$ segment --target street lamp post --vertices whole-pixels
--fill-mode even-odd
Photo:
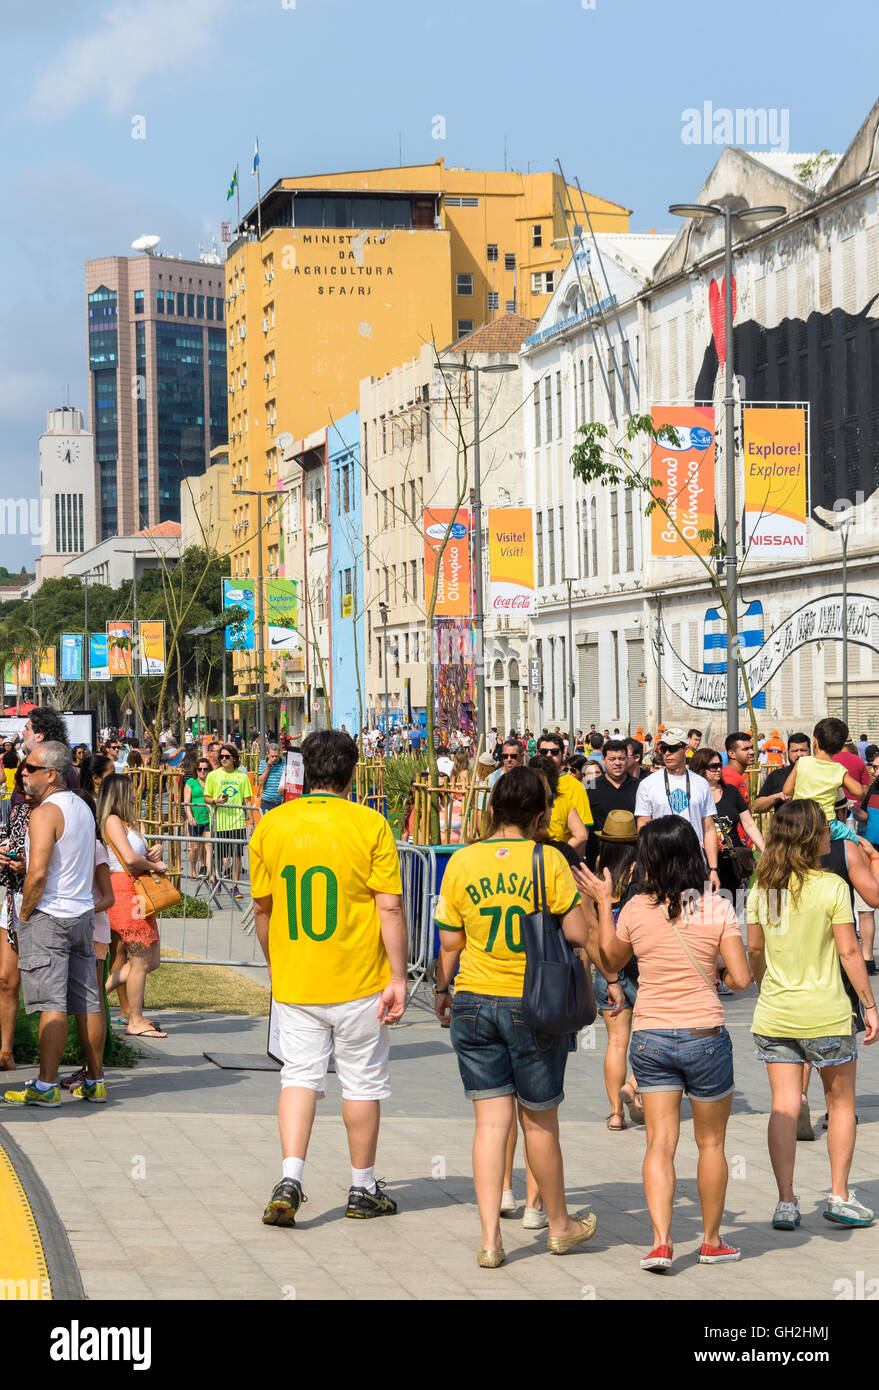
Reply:
[[[568,699],[569,751],[573,749],[574,743],[574,666],[572,612],[572,586],[574,581],[573,577],[566,577],[567,593],[568,641]]]
[[[848,617],[847,613],[848,601],[847,554],[849,533],[852,519],[848,518],[839,525],[842,545],[842,712],[843,721],[848,725]]]
[[[735,732],[739,724],[736,656],[738,643],[737,597],[737,529],[735,427],[733,308],[733,220],[756,221],[785,216],[788,210],[781,206],[741,207],[713,204],[674,204],[669,207],[669,213],[696,219],[721,217],[724,224],[724,255],[725,363],[724,418],[726,501],[725,587],[729,612],[727,639],[727,734]]]
[[[442,372],[448,369],[474,372],[473,403],[473,505],[475,538],[473,547],[474,583],[475,596],[473,617],[475,642],[477,743],[484,747],[487,725],[485,682],[484,628],[481,480],[480,446],[479,391],[479,373],[500,373],[517,371],[518,367],[512,363],[489,364],[481,367],[467,362],[466,355],[462,363],[444,362],[441,367]]]
[[[262,500],[264,496],[281,498],[292,489],[292,484],[290,488],[280,488],[273,490],[246,490],[240,487],[233,488],[235,496],[256,497],[258,513],[257,520],[258,599],[257,612],[258,636],[258,659],[259,663],[258,680],[259,749],[261,758],[267,758],[265,691],[265,638],[264,605],[263,541],[262,530]],[[225,650],[223,674],[225,682]],[[224,693],[224,723],[226,705]]]
[[[381,613],[383,636],[382,642],[383,652],[384,698],[384,723],[383,727],[386,739],[388,733],[389,715],[388,670],[388,650],[387,627],[388,608],[386,602],[380,601],[379,605]]]

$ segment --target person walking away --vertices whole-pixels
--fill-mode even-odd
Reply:
[[[441,942],[435,993],[435,1011],[441,1022],[451,1018],[451,1037],[466,1095],[474,1104],[476,1127],[473,1150],[474,1183],[482,1230],[482,1245],[476,1260],[481,1268],[497,1268],[505,1260],[500,1228],[505,1152],[516,1105],[525,1135],[528,1162],[542,1196],[549,1226],[548,1252],[562,1255],[591,1239],[597,1224],[594,1214],[570,1217],[565,1203],[563,1163],[558,1132],[558,1108],[562,1098],[569,1039],[561,1036],[542,1049],[520,1017],[525,968],[520,919],[534,910],[532,893],[534,837],[546,814],[547,800],[542,778],[530,767],[513,769],[495,786],[490,803],[489,837],[455,852],[445,872],[435,915]],[[589,936],[570,869],[556,850],[544,848],[548,910],[560,917],[566,940],[585,948]],[[450,983],[461,960],[452,1001]]]
[[[168,1036],[143,1014],[146,977],[160,965],[160,948],[158,927],[154,914],[144,917],[134,886],[136,877],[156,870],[161,873],[168,872],[158,846],[148,852],[145,839],[135,825],[130,778],[125,773],[106,776],[101,785],[98,800],[98,828],[107,850],[114,904],[108,911],[112,930],[121,940],[125,958],[121,966],[112,968],[104,987],[109,995],[123,983],[126,987],[129,1013],[126,1036],[162,1040]]]
[[[679,1138],[681,1099],[685,1091],[691,1102],[698,1155],[697,1182],[704,1228],[699,1263],[714,1264],[738,1261],[742,1252],[720,1236],[728,1177],[724,1146],[734,1087],[732,1042],[724,1025],[722,1005],[713,986],[714,961],[720,952],[731,988],[742,990],[750,984],[750,973],[735,912],[729,901],[705,889],[704,863],[698,837],[691,823],[675,814],[647,822],[639,832],[634,894],[613,923],[613,881],[607,869],[599,879],[584,867],[573,873],[578,886],[597,902],[602,963],[612,973],[636,955],[640,979],[632,1019],[631,1060],[644,1110],[647,1143],[642,1175],[655,1243],[640,1267],[655,1274],[669,1270],[673,1259],[671,1228],[676,1180],[674,1158]]]
[[[23,767],[23,791],[34,800],[25,841],[26,872],[17,929],[23,997],[27,1014],[39,1012],[39,1076],[19,1090],[4,1093],[7,1104],[59,1105],[58,1069],[68,1036],[68,1013],[75,1015],[85,1051],[87,1074],[76,1098],[101,1103],[107,1100],[102,1061],[104,1018],[96,980],[93,892],[95,861],[94,820],[87,805],[67,788],[73,759],[68,745],[49,740],[33,743]]]
[[[758,1057],[766,1066],[773,1100],[768,1135],[770,1159],[778,1188],[778,1200],[771,1223],[775,1229],[794,1230],[802,1219],[793,1184],[803,1062],[819,1070],[827,1104],[831,1191],[822,1215],[832,1223],[857,1227],[871,1225],[875,1216],[847,1185],[855,1146],[855,1081],[857,1050],[851,1007],[840,973],[840,961],[866,1013],[865,1045],[871,1045],[879,1035],[879,1017],[854,929],[850,898],[844,881],[820,868],[821,857],[831,850],[831,831],[821,805],[810,799],[798,799],[779,807],[770,823],[746,909],[750,964],[760,992],[751,1026]]]
[[[837,817],[835,805],[837,789],[841,786],[849,796],[853,796],[859,801],[863,793],[862,785],[834,758],[843,748],[848,735],[847,725],[841,720],[828,716],[817,723],[813,731],[813,755],[800,758],[788,777],[784,789],[786,795],[795,800],[814,799],[822,809],[829,826],[831,839],[845,838],[857,844],[859,836]]]
[[[261,1218],[266,1225],[291,1226],[304,1199],[302,1182],[317,1100],[324,1095],[329,1060],[332,1055],[342,1089],[342,1110],[351,1161],[351,1180],[345,1216],[361,1220],[395,1214],[398,1206],[374,1175],[382,1100],[390,1096],[388,1025],[398,1022],[407,1006],[407,933],[398,856],[390,824],[379,812],[348,800],[359,752],[352,738],[329,729],[307,735],[301,749],[311,793],[285,803],[259,822],[249,845],[255,929],[268,966],[283,1058],[278,1116],[283,1172]]]

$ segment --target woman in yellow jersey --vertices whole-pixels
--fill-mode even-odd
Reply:
[[[451,1018],[451,1036],[466,1094],[474,1103],[476,1126],[473,1150],[474,1181],[482,1228],[478,1265],[493,1269],[504,1262],[500,1218],[506,1144],[517,1100],[530,1165],[539,1186],[549,1224],[548,1250],[560,1255],[590,1239],[597,1224],[593,1214],[570,1218],[566,1208],[557,1111],[562,1098],[569,1039],[562,1035],[544,1049],[521,1017],[525,964],[520,919],[533,911],[532,859],[535,835],[546,813],[546,794],[540,777],[529,768],[515,767],[494,786],[489,807],[493,836],[456,852],[446,869],[436,910],[440,940],[435,1009],[441,1022]],[[562,918],[563,934],[575,945],[586,947],[588,932],[571,872],[559,852],[544,848],[548,909]],[[448,987],[460,958],[453,1003]]]

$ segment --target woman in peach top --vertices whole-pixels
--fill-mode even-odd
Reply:
[[[672,1261],[671,1224],[675,1183],[674,1157],[679,1137],[681,1100],[685,1091],[691,1102],[699,1157],[697,1180],[705,1229],[698,1262],[712,1264],[739,1260],[741,1252],[720,1237],[728,1174],[723,1145],[734,1092],[732,1046],[713,981],[718,952],[727,968],[726,982],[739,991],[750,984],[750,971],[734,909],[725,898],[712,894],[703,853],[693,827],[680,816],[666,816],[647,823],[639,832],[634,895],[622,909],[614,928],[610,874],[597,878],[584,868],[573,870],[577,885],[597,902],[602,970],[609,980],[635,954],[639,965],[639,989],[633,1012],[630,1060],[644,1108],[647,1142],[642,1178],[655,1237],[653,1247],[640,1266],[652,1272],[666,1272]]]

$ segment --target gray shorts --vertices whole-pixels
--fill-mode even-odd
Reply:
[[[27,922],[18,921],[19,965],[26,1013],[53,1011],[71,1014],[100,1013],[101,1005],[97,989],[96,960],[93,944],[94,930],[94,913],[90,911],[74,918],[59,918],[35,909]]]

